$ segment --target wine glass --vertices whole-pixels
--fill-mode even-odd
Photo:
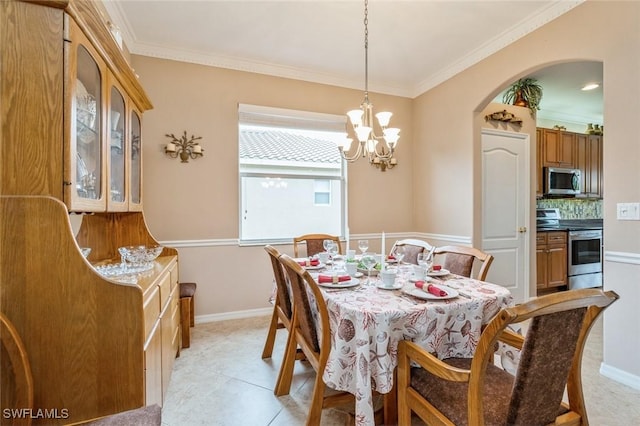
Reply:
[[[363,256],[365,252],[366,252],[369,247],[369,241],[367,240],[358,240],[358,247],[362,254]]]
[[[334,241],[330,239],[327,239],[323,240],[323,247],[325,251],[325,252],[329,252],[329,248],[334,242]]]
[[[433,262],[432,252],[426,253],[422,252],[424,253],[420,253],[417,255],[417,259],[418,265],[420,265],[424,270],[425,268],[425,273],[428,273],[431,269]]]
[[[332,261],[332,265],[331,270],[335,270],[335,265],[336,263],[335,256],[338,252],[338,247],[336,243],[334,241],[330,240],[324,240],[326,241],[330,241],[326,249],[329,254]]]
[[[371,284],[371,273],[372,269],[377,263],[377,258],[375,254],[371,252],[367,252],[362,255],[361,261],[363,265],[367,268],[368,272],[367,284]]]
[[[394,256],[397,261],[398,266],[400,265],[402,261],[405,256],[406,252],[405,250],[406,250],[405,246],[401,245],[397,245],[399,246],[396,246],[394,252]]]

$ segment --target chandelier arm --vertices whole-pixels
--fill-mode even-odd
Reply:
[[[343,149],[340,150],[343,160],[344,159],[349,162],[353,162],[364,156],[363,149],[363,147],[364,143],[359,142],[357,148],[356,153],[352,156],[348,156],[346,152],[345,153]]]

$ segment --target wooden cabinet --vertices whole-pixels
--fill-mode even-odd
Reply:
[[[74,423],[143,406],[147,401],[161,404],[178,348],[179,327],[175,321],[177,305],[177,250],[166,247],[153,264],[153,269],[137,279],[136,284],[118,282],[98,274],[94,265],[119,262],[118,246],[159,244],[148,230],[142,210],[142,162],[140,142],[142,114],[152,106],[109,31],[95,2],[68,0],[46,2],[7,0],[0,2],[0,64],[0,104],[9,106],[0,117],[0,138],[3,142],[0,168],[0,310],[11,320],[24,342],[33,373],[34,395],[33,407],[45,409],[64,408],[70,413],[67,419],[34,419],[33,425]],[[71,229],[70,212],[83,212],[80,230]],[[91,247],[91,254],[85,260],[78,247]],[[8,376],[0,373],[0,382]]]
[[[536,198],[542,198],[544,194],[544,183],[543,178],[544,173],[543,162],[543,147],[544,143],[543,138],[543,129],[537,127],[536,132],[536,169],[537,173],[536,180]]]
[[[538,232],[536,236],[536,258],[537,276],[536,281],[538,289],[543,289],[563,286],[567,285],[567,233],[563,231],[553,231],[549,232]]]
[[[603,194],[602,175],[602,166],[603,162],[602,147],[602,136],[598,135],[576,134],[576,167],[581,170],[581,180],[580,184],[581,192],[577,197],[590,198],[602,198]]]
[[[571,168],[575,167],[575,133],[562,131],[553,129],[542,129],[542,136],[543,144],[542,151],[543,159],[542,163],[543,167],[552,167]]]
[[[576,197],[589,198],[603,198],[603,185],[602,181],[603,171],[603,137],[599,135],[592,135],[568,132],[552,129],[536,128],[536,146],[537,174],[536,197],[541,198],[544,194],[544,167],[578,168],[581,172],[580,188],[582,192]]]

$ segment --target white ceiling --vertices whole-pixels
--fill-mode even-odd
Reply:
[[[129,50],[135,54],[166,58],[359,89],[364,89],[364,0],[289,0],[283,1],[261,0],[252,1],[236,0],[103,0],[113,23],[119,27]],[[581,0],[540,1],[520,0],[503,1],[473,0],[369,0],[369,91],[409,97],[415,97],[580,4]],[[591,77],[594,67],[575,67],[568,73],[561,73],[563,82],[558,86],[556,77],[548,68],[535,74],[545,89],[542,108],[564,108],[567,96],[554,95],[555,91],[563,92],[567,84],[582,84],[582,79],[602,78],[602,66],[598,63],[600,75]],[[600,103],[585,110],[573,111],[573,115],[591,117],[601,115],[602,104],[600,91]]]

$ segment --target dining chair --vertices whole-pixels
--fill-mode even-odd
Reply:
[[[294,257],[300,257],[298,246],[302,244],[303,242],[306,243],[306,256],[312,256],[318,253],[325,251],[323,245],[323,241],[327,239],[332,240],[337,244],[339,254],[343,254],[341,243],[339,237],[337,236],[326,234],[306,234],[301,236],[293,238]]]
[[[34,385],[29,360],[23,343],[16,329],[11,322],[4,314],[0,313],[0,340],[1,344],[0,369],[0,385],[3,392],[8,391],[7,394],[3,393],[2,409],[29,409],[33,408],[34,398]],[[5,419],[9,425],[31,425],[31,416],[25,416],[11,419]],[[5,395],[13,396],[6,400]]]
[[[440,360],[411,341],[400,341],[398,352],[398,394],[399,426],[411,425],[411,411],[415,412],[428,425],[543,425],[554,424],[589,425],[581,384],[581,363],[585,341],[595,320],[602,311],[619,298],[613,291],[605,292],[599,289],[583,289],[561,292],[539,297],[514,307],[502,309],[487,325],[481,335],[473,358],[451,358]],[[514,376],[493,364],[495,345],[499,340],[521,350],[520,360]],[[511,331],[508,326],[530,320],[525,337]],[[566,386],[568,404],[562,401]]]
[[[296,350],[299,346],[316,373],[311,401],[306,425],[319,425],[323,408],[333,407],[349,403],[355,403],[355,396],[347,392],[341,392],[329,395],[325,395],[326,385],[322,378],[327,362],[331,348],[331,340],[329,316],[326,304],[318,286],[310,275],[294,260],[286,254],[282,254],[279,259],[285,270],[291,284],[293,312],[291,322],[291,327],[280,372],[274,392],[278,397],[289,393],[293,376],[294,363],[296,358]]]
[[[395,242],[390,252],[392,254],[394,254],[397,247],[400,246],[405,246],[405,254],[403,258],[404,263],[418,264],[417,259],[418,254],[426,251],[428,252],[432,250],[433,246],[427,242],[422,240],[416,239],[403,239]]]
[[[289,333],[291,326],[292,309],[289,289],[287,285],[283,268],[279,260],[280,252],[271,245],[266,245],[264,248],[268,255],[271,263],[274,276],[275,286],[275,295],[273,303],[273,311],[267,336],[262,354],[262,359],[270,358],[273,350],[276,333],[277,329],[285,328]]]
[[[476,248],[463,246],[448,245],[448,246],[437,247],[434,252],[435,255],[445,255],[443,267],[451,272],[451,273],[471,278],[474,264],[477,259],[480,263],[479,270],[474,278],[483,281],[485,280],[491,264],[493,260],[493,256]]]

